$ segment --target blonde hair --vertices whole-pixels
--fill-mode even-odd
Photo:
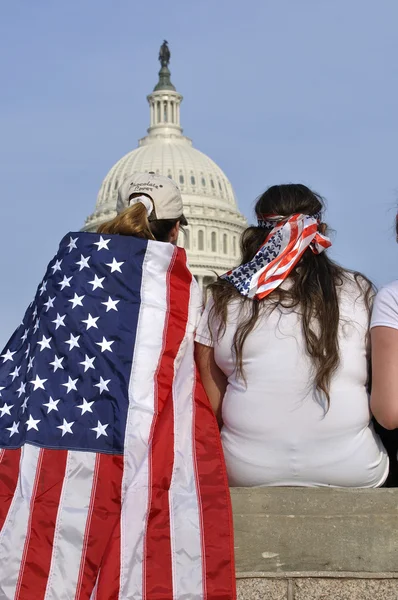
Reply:
[[[123,211],[111,220],[99,226],[97,232],[101,234],[112,234],[129,235],[151,240],[155,240],[155,237],[151,231],[146,208],[143,203],[137,202]]]

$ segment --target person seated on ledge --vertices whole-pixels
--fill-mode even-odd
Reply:
[[[196,334],[196,360],[208,396],[219,421],[230,486],[302,486],[377,487],[383,484],[388,474],[389,462],[387,452],[372,426],[367,389],[368,371],[368,335],[373,286],[365,276],[341,267],[332,261],[325,251],[332,243],[326,236],[327,227],[322,221],[323,199],[304,185],[291,184],[270,187],[258,200],[255,209],[258,224],[245,230],[241,239],[242,259],[240,266],[224,275],[210,286],[211,294]]]
[[[371,408],[377,420],[385,429],[392,430],[398,428],[398,281],[396,280],[385,286],[379,291],[375,299],[372,315],[371,324],[372,358],[372,381]],[[398,214],[396,220],[396,233],[398,242]]]

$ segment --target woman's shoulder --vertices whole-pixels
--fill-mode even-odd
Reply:
[[[344,270],[341,274],[341,281],[339,287],[340,295],[348,296],[352,301],[361,300],[366,300],[370,303],[376,292],[376,290],[371,281],[364,275],[358,272]]]
[[[398,329],[398,279],[383,286],[379,291],[376,296],[373,308],[371,324],[371,327],[384,326]]]
[[[398,280],[395,280],[391,282],[382,286],[380,290],[378,291],[377,296],[379,298],[390,298],[394,299],[398,301]]]

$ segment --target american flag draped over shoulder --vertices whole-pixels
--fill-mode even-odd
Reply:
[[[185,251],[168,244],[121,236],[101,236],[85,232],[66,235],[20,325],[0,356],[0,595],[1,599],[41,600],[230,600],[235,598],[230,501],[216,422],[197,376],[193,358],[193,337],[201,302],[199,289],[187,267]]]

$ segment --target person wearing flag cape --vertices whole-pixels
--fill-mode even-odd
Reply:
[[[19,326],[0,355],[0,595],[1,599],[53,600],[230,600],[236,598],[230,500],[217,424],[194,364],[194,334],[200,316],[202,300],[200,290],[188,267],[184,249],[175,246],[180,226],[186,224],[181,195],[173,180],[151,174],[137,174],[124,181],[118,193],[117,216],[100,227],[98,233],[69,233],[63,238]]]

